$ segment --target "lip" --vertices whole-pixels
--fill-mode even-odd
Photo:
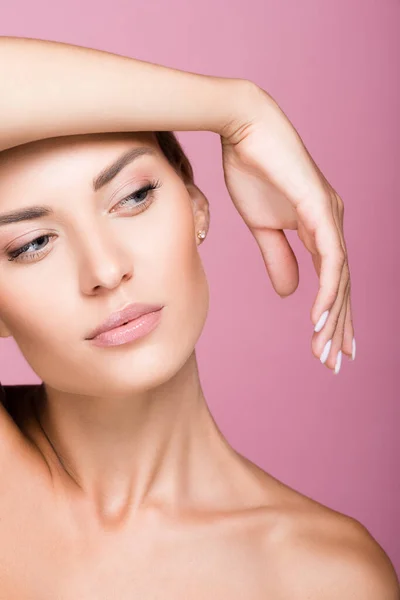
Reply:
[[[124,324],[149,313],[158,311],[164,306],[162,305],[138,303],[132,303],[120,310],[113,313],[89,334],[90,335],[84,339],[90,340],[94,339],[101,334],[116,328]]]

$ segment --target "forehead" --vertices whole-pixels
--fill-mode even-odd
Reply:
[[[0,190],[10,184],[14,186],[21,182],[28,183],[43,183],[50,184],[56,178],[68,182],[78,181],[80,177],[86,182],[94,176],[111,161],[130,148],[150,147],[154,150],[157,156],[162,156],[154,132],[122,132],[120,133],[105,133],[58,137],[35,141],[8,149],[0,152]]]

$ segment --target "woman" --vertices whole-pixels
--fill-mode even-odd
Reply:
[[[312,255],[322,285],[311,315],[314,325],[323,314],[313,339],[313,352],[319,359],[325,346],[325,365],[334,370],[341,349],[350,356],[354,348],[350,309],[350,283],[343,237],[343,207],[275,103],[262,90],[245,82],[185,73],[103,52],[36,40],[3,38],[0,44],[2,82],[0,180],[0,336],[13,337],[30,365],[44,382],[39,386],[4,386],[0,425],[2,479],[0,535],[0,598],[25,599],[235,598],[398,599],[397,577],[386,553],[358,521],[328,508],[286,486],[236,452],[221,434],[209,411],[200,384],[195,351],[208,311],[208,288],[198,249],[207,234],[210,220],[209,202],[195,184],[191,167],[172,129],[209,129],[221,135],[225,178],[231,197],[260,246],[274,289],[284,297],[297,287],[297,263],[282,230],[295,227]]]

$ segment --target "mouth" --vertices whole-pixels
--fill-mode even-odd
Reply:
[[[132,342],[147,335],[156,328],[161,321],[162,315],[162,309],[160,309],[155,311],[146,313],[136,318],[109,330],[103,332],[94,337],[91,341],[93,345],[101,347],[111,347],[118,346]]]
[[[138,303],[128,305],[122,309],[113,313],[107,318],[86,337],[87,340],[93,340],[102,334],[118,328],[126,326],[131,323],[150,313],[156,312],[162,309],[162,305]]]

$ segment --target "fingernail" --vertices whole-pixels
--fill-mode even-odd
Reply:
[[[355,360],[356,348],[356,344],[355,339],[353,336],[352,347],[352,360]]]
[[[342,357],[342,351],[340,350],[337,356],[334,373],[337,374],[339,373],[341,365]]]
[[[329,310],[326,310],[321,316],[316,325],[315,326],[314,330],[315,332],[319,332],[321,330],[325,323],[327,319],[329,314]]]
[[[325,363],[326,360],[329,354],[330,349],[332,341],[332,339],[330,339],[325,345],[325,346],[321,355],[320,358],[321,363]]]

